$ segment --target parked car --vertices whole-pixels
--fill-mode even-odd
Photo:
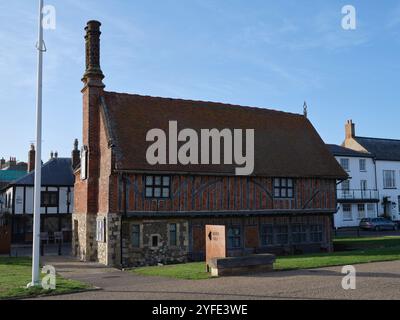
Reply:
[[[386,230],[397,230],[398,228],[398,224],[388,219],[382,218],[366,218],[361,220],[359,227],[362,229],[367,230],[373,230],[377,231]]]

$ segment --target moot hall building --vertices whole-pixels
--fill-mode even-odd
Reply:
[[[335,160],[306,116],[265,109],[209,102],[162,98],[105,91],[104,76],[100,66],[100,22],[89,21],[86,28],[86,69],[83,79],[83,144],[80,167],[75,170],[75,201],[73,217],[73,252],[83,261],[95,261],[112,266],[139,266],[201,260],[205,258],[205,225],[226,225],[227,256],[237,256],[258,253],[272,253],[283,254],[332,250],[333,214],[337,211],[336,184],[338,180],[347,179],[347,175]],[[145,157],[151,143],[146,141],[146,134],[155,127],[168,132],[169,121],[176,121],[180,129],[191,128],[199,134],[202,129],[244,129],[254,129],[254,172],[248,176],[235,175],[237,166],[231,165],[178,164],[150,165]]]

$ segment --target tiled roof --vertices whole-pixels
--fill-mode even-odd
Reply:
[[[45,163],[42,167],[42,186],[74,186],[74,177],[72,169],[72,162],[70,158],[54,158]],[[15,181],[10,185],[34,185],[34,171]]]
[[[358,137],[353,138],[378,160],[396,161],[400,161],[400,140],[384,139],[376,138]]]
[[[327,146],[331,152],[334,156],[342,156],[355,157],[372,158],[373,156],[372,154],[364,152],[359,152],[342,146],[331,144],[327,144]]]
[[[11,182],[20,178],[27,174],[26,173],[25,171],[11,170],[0,170],[0,182]]]
[[[200,129],[255,129],[255,166],[254,175],[274,177],[310,177],[347,178],[346,174],[334,158],[308,119],[301,115],[260,108],[255,108],[209,102],[182,100],[105,92],[103,108],[109,138],[114,146],[116,154],[116,168],[122,170],[134,170],[201,173],[234,175],[236,165],[191,165],[187,166],[173,165],[154,167],[148,164],[145,157],[149,144],[146,140],[146,135],[149,130],[157,128],[168,132],[169,121],[177,121],[179,129],[190,128],[198,132],[200,137]]]

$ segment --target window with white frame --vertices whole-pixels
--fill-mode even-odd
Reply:
[[[97,218],[96,229],[96,241],[99,242],[105,242],[105,238],[106,238],[105,234],[106,226],[106,222],[105,218],[99,218],[98,220]]]
[[[349,159],[347,158],[341,158],[340,161],[340,163],[342,167],[345,171],[350,171],[350,166]]]
[[[367,180],[361,180],[360,183],[360,188],[362,193],[362,197],[365,198],[367,195]]]
[[[392,189],[396,188],[396,182],[395,171],[393,170],[384,170],[383,173],[383,185],[385,189]]]
[[[350,193],[350,180],[345,180],[347,181],[343,181],[341,184],[342,193],[344,196],[348,196]]]
[[[359,167],[361,172],[365,172],[366,170],[366,159],[360,159],[359,162]]]
[[[358,218],[361,219],[365,218],[366,217],[365,204],[359,204],[357,205],[358,213]]]
[[[375,204],[369,203],[371,204],[367,204],[367,207],[368,217],[375,217]]]
[[[343,208],[342,206],[343,212],[343,217],[344,221],[351,221],[353,220],[352,209],[352,205],[350,204],[343,204]]]

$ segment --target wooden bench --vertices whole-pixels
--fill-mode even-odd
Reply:
[[[273,265],[276,259],[275,255],[271,254],[259,254],[257,255],[252,255],[240,257],[222,258],[215,258],[210,260],[209,266],[211,270],[211,275],[214,277],[225,276],[244,275],[249,274],[270,272],[273,271]]]

